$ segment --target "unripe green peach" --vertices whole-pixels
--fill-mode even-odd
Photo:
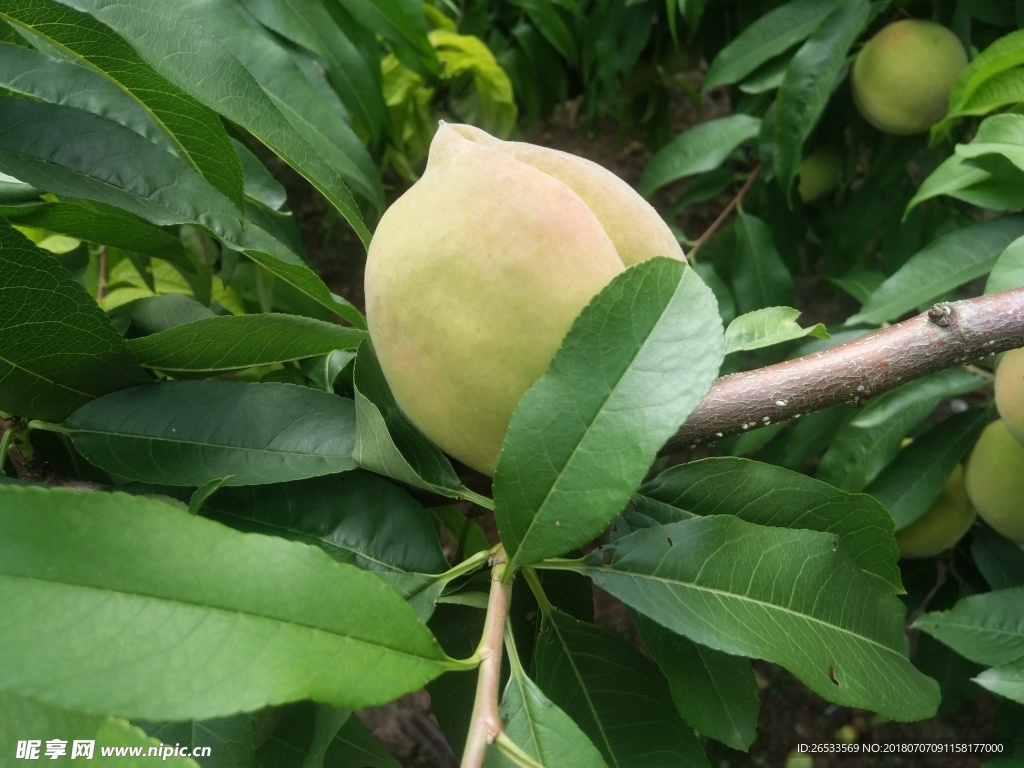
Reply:
[[[543,374],[576,316],[597,292],[627,266],[657,255],[684,258],[679,245],[656,211],[622,180],[594,163],[568,154],[523,143],[501,141],[471,126],[442,124],[433,140],[424,174],[382,217],[369,248],[365,279],[366,308],[369,330],[384,373],[397,402],[408,418],[445,451],[475,469],[492,475],[513,410],[521,396]]]
[[[1008,429],[1020,442],[1024,443],[1024,347],[1003,353],[995,374],[995,399],[997,408],[1002,419]]]
[[[1016,542],[1024,542],[1024,445],[1017,441],[1001,419],[989,424],[981,434],[968,460],[965,472],[965,479],[968,496],[982,518],[997,532]]]
[[[895,537],[901,556],[909,558],[923,558],[935,556],[956,544],[968,532],[976,517],[976,513],[968,498],[965,486],[962,467],[958,464],[946,482],[930,509],[908,526],[896,532]]]
[[[868,41],[857,55],[852,69],[851,82],[855,103],[862,115],[880,131],[902,135],[924,132],[945,115],[950,91],[959,73],[967,65],[967,55],[958,38],[946,27],[930,21],[906,19],[888,25]]]
[[[806,156],[799,165],[797,192],[802,202],[807,203],[815,201],[834,189],[838,184],[842,176],[841,162],[837,153],[828,149],[818,149]]]

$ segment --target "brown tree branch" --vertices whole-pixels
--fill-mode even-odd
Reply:
[[[711,224],[697,239],[686,253],[687,262],[695,263],[697,253],[706,241],[718,231],[736,207],[741,204],[760,172],[762,167],[759,163],[749,174],[741,188]]]
[[[1024,287],[973,299],[937,304],[926,313],[831,349],[756,370],[729,375],[719,379],[686,424],[664,447],[661,453],[669,453],[690,446],[755,429],[845,402],[857,405],[909,381],[992,354],[1024,346]]]

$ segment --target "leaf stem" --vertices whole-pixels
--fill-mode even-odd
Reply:
[[[546,596],[541,583],[533,568],[523,568],[521,571],[530,589],[534,596],[543,615],[547,616],[554,612],[556,609]]]
[[[495,737],[495,747],[507,757],[512,760],[515,764],[521,768],[544,768],[543,765],[535,760],[502,731]]]
[[[73,431],[59,424],[47,422],[40,420],[30,420],[27,424],[27,428],[30,430],[35,429],[57,433],[70,436],[73,432]]]
[[[486,748],[503,732],[498,707],[504,629],[511,601],[511,584],[504,581],[506,558],[503,548],[499,545],[491,556],[492,571],[487,613],[481,639],[474,657],[480,659],[477,685],[470,725],[462,760],[461,768],[482,768]]]
[[[451,568],[441,576],[446,583],[478,569],[483,566],[492,555],[492,551],[480,551],[472,555]]]
[[[471,490],[464,485],[460,485],[458,499],[468,501],[490,511],[494,510],[494,503],[492,499],[477,493]]]

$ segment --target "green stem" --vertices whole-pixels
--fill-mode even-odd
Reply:
[[[542,764],[536,761],[516,744],[502,731],[495,737],[495,745],[498,749],[502,753],[522,768],[545,768]]]
[[[584,558],[571,559],[563,558],[548,558],[537,562],[532,563],[530,567],[539,570],[553,570],[572,571],[581,573],[585,573],[586,567],[583,561]]]
[[[36,429],[67,435],[73,434],[73,431],[59,424],[52,423],[39,420],[30,420],[27,425],[28,430]]]
[[[454,566],[442,575],[442,577],[446,583],[479,569],[484,565],[492,555],[492,551],[482,551],[474,554]]]
[[[556,610],[553,605],[547,598],[536,572],[531,568],[523,568],[521,572],[534,596],[543,615],[547,616],[551,614]]]
[[[492,499],[477,493],[460,484],[458,499],[468,501],[488,510],[493,511],[495,507]]]
[[[511,585],[503,580],[506,564],[504,551],[499,544],[492,556],[491,583],[486,617],[481,639],[474,656],[480,660],[477,685],[470,725],[462,760],[461,768],[481,768],[488,745],[494,742],[502,731],[498,707],[504,629],[511,601]]]

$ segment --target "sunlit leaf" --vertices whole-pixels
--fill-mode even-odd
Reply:
[[[796,321],[801,312],[790,307],[767,307],[752,311],[734,319],[726,329],[725,338],[725,353],[762,348],[809,336],[820,338],[828,338],[828,334],[823,324],[819,323],[813,326],[801,327]]]
[[[546,374],[520,399],[499,458],[494,484],[495,516],[511,564],[524,564],[567,551],[590,540],[618,514],[647,471],[658,450],[698,404],[714,380],[721,357],[721,324],[711,291],[683,263],[657,257],[625,270],[598,294],[576,320]]]
[[[724,515],[698,518],[640,530],[587,558],[585,568],[597,585],[669,629],[718,650],[765,659],[785,666],[819,695],[846,706],[867,707],[892,719],[915,720],[933,716],[939,701],[938,685],[915,669],[907,657],[909,645],[903,627],[905,609],[889,586],[862,572],[847,554],[841,540],[831,534],[798,529],[768,528]]]
[[[203,719],[307,697],[350,709],[384,702],[415,688],[453,666],[407,604],[375,576],[336,562],[316,548],[268,537],[241,533],[154,500],[120,494],[0,487],[0,590],[4,606],[0,627],[6,662],[0,669],[1,688],[53,705],[88,712],[152,720]]]

